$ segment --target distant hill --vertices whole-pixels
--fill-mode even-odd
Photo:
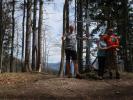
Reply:
[[[54,73],[58,73],[60,67],[60,62],[57,63],[50,63],[48,64],[49,67],[48,67],[48,70],[52,71],[52,72],[54,72]],[[74,73],[74,67],[73,64],[71,64],[72,73]],[[64,67],[64,70],[65,70],[65,67]],[[65,66],[65,65],[64,65]]]
[[[48,64],[48,68],[58,71],[60,66],[60,62],[56,63],[50,63]]]

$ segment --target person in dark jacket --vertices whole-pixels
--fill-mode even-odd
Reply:
[[[97,56],[98,58],[98,73],[99,79],[103,79],[104,69],[105,69],[105,65],[107,54],[106,52],[107,46],[106,42],[104,40],[103,35],[99,35],[100,39],[97,44],[98,48]]]

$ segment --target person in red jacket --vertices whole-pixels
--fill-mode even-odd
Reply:
[[[107,43],[108,47],[108,49],[112,50],[113,49],[114,50],[119,47],[119,41],[118,36],[117,36],[114,34],[112,29],[109,29],[106,35],[104,35],[104,39]]]
[[[112,80],[112,76],[113,68],[115,70],[116,74],[116,79],[119,79],[120,77],[120,72],[119,74],[117,63],[117,58],[116,60],[117,56],[117,51],[116,50],[119,46],[119,40],[117,36],[113,33],[113,29],[109,29],[107,33],[104,37],[105,40],[107,44],[107,64],[109,71],[109,75]]]

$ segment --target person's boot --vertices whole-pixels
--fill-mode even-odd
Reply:
[[[78,64],[76,64],[78,63],[74,64],[74,68],[76,76],[76,78],[81,79],[82,79],[82,77],[78,70]]]
[[[103,80],[103,77],[101,76],[100,75],[98,79],[100,80]]]
[[[116,72],[116,79],[120,79],[120,75],[119,72]]]
[[[76,73],[76,77],[74,78],[81,79],[83,78],[80,73]]]

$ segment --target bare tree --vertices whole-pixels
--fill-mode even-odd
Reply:
[[[64,71],[64,55],[65,57],[64,51],[65,53],[64,48],[64,41],[62,40],[61,54],[61,59],[59,72],[59,76],[62,77],[63,77]],[[62,35],[64,36],[65,31],[66,19],[65,21],[66,17],[66,12],[65,5],[64,3],[63,14],[63,34]]]
[[[39,0],[39,15],[38,28],[38,69],[40,73],[42,70],[42,54],[43,56],[42,51],[43,53],[42,45],[43,47],[42,43],[43,39],[41,38],[43,37],[42,30],[43,14],[43,0]]]
[[[69,32],[69,0],[65,0],[65,2],[63,10],[63,35],[62,33],[63,36],[67,33]],[[65,58],[64,51],[64,42],[62,39],[62,43],[61,54],[61,61],[60,65],[59,76],[62,77],[64,72],[64,56]]]
[[[37,18],[36,20],[37,14],[36,16],[37,10],[37,0],[34,0],[34,8],[33,21],[33,37],[32,42],[33,40],[32,49],[32,69],[35,70],[37,66],[37,48],[38,50],[37,43],[37,35],[38,37],[37,33],[36,22]]]
[[[1,68],[1,72],[6,71],[6,68],[5,66],[7,63],[10,68],[10,64],[9,64],[10,59],[9,55],[11,50],[11,46],[12,34],[11,35],[12,31],[11,33],[12,27],[12,23],[11,16],[9,14],[12,8],[12,6],[11,6],[9,1],[2,1],[2,3],[1,2],[0,4],[2,4],[1,8],[2,8],[1,15],[2,13],[1,18],[1,34],[0,32],[1,38],[1,49],[0,47],[1,51],[1,66],[2,64]],[[5,59],[7,60],[8,58],[8,62],[9,62],[8,64],[5,60]],[[10,48],[9,46],[10,44]]]
[[[16,39],[16,48],[17,50],[16,55],[17,59],[16,57],[15,61],[16,59],[15,64],[16,64],[15,69],[16,73],[18,71],[18,67],[19,63],[18,65],[19,61],[17,58],[18,58],[19,52],[19,33],[18,24],[17,26]]]
[[[24,67],[23,65],[24,61],[23,63],[24,59],[24,51],[25,41],[24,43],[25,39],[25,20],[26,6],[26,0],[24,0],[23,7],[23,15],[22,28],[22,52],[21,57],[22,69],[22,73],[24,71]]]
[[[26,42],[25,55],[25,67],[24,71],[31,71],[30,57],[31,55],[31,36],[32,28],[31,27],[32,23],[31,19],[32,9],[32,0],[27,0],[27,16],[26,29]]]
[[[10,72],[13,72],[13,61],[14,57],[13,59],[14,46],[14,41],[15,27],[15,20],[14,16],[15,10],[15,0],[12,0],[12,40],[11,47],[11,51],[10,64]]]

